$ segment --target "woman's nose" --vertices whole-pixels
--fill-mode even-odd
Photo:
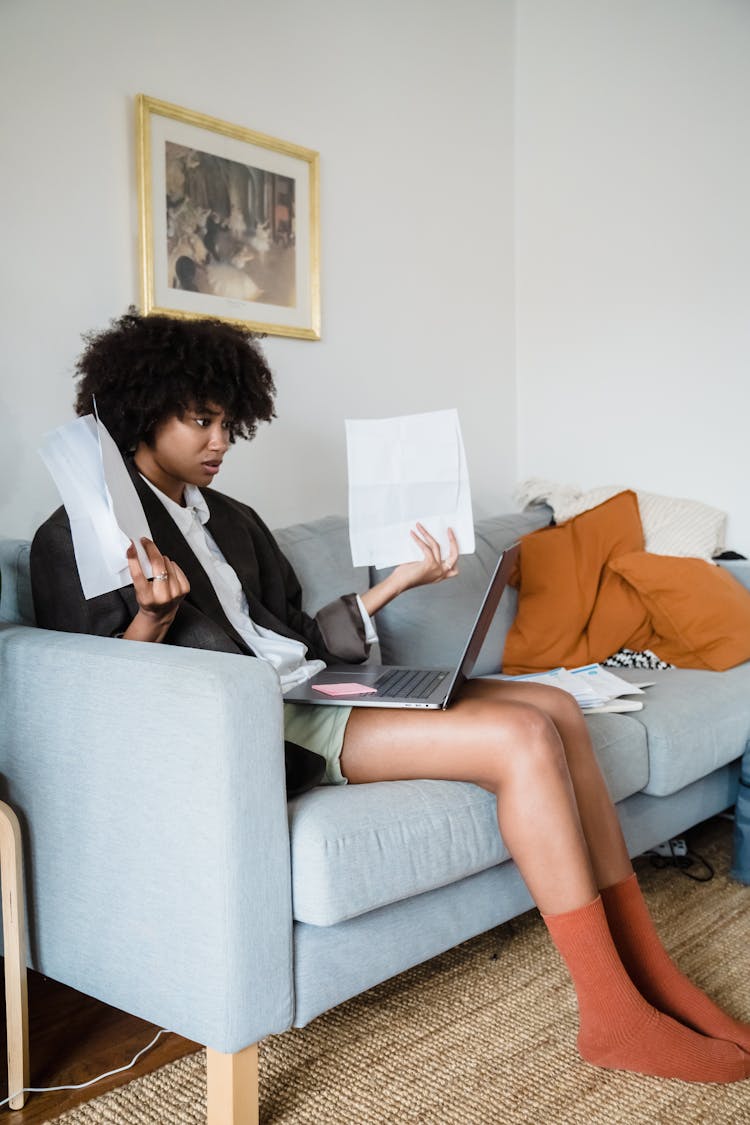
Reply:
[[[229,432],[221,426],[211,428],[209,440],[209,445],[212,449],[219,450],[226,450],[229,445]]]

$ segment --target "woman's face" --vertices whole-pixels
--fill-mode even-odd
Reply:
[[[173,415],[156,427],[151,445],[141,442],[135,452],[135,462],[139,470],[158,488],[177,503],[181,503],[185,483],[203,487],[210,485],[220,469],[223,458],[230,446],[230,421],[222,409],[207,403],[203,408],[189,408],[183,416]]]

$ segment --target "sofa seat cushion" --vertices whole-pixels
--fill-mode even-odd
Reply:
[[[293,908],[295,920],[318,926],[332,925],[383,906],[443,886],[503,862],[509,854],[498,832],[494,797],[473,784],[424,780],[332,787],[322,787],[289,802],[293,885]],[[641,789],[649,777],[644,728],[622,715],[595,715],[589,719],[592,736],[612,795],[617,801]],[[539,826],[540,846],[547,846],[543,824]]]
[[[657,681],[643,693],[644,707],[642,711],[632,713],[632,720],[641,724],[647,733],[649,764],[649,780],[643,791],[652,796],[668,796],[741,756],[750,742],[750,661],[721,673],[688,669],[675,669],[651,672],[618,669],[618,674],[632,682]]]

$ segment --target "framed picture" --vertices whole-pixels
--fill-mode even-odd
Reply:
[[[188,317],[219,317],[264,333],[315,340],[320,338],[319,248],[319,157],[314,151],[140,94],[136,97],[141,295],[143,314],[158,313]]]

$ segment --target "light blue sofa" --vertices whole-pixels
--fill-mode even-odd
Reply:
[[[0,542],[2,581],[0,608],[0,795],[18,811],[24,834],[31,966],[57,980],[209,1046],[209,1121],[252,1122],[257,1114],[254,1043],[269,1034],[304,1025],[335,1004],[530,908],[530,897],[498,833],[493,798],[472,785],[427,780],[317,789],[288,803],[285,799],[282,747],[282,703],[274,671],[259,661],[217,653],[42,631],[33,627],[26,542]],[[750,663],[720,674],[684,670],[656,673],[642,713],[590,716],[590,729],[633,855],[734,804],[740,759],[750,741]],[[441,665],[454,661],[500,549],[549,519],[544,509],[478,521],[476,555],[463,559],[459,578],[435,588],[411,591],[381,612],[378,623],[384,660]],[[285,529],[277,537],[303,582],[312,611],[340,592],[365,589],[373,575],[351,566],[345,520],[333,517]],[[477,671],[497,670],[516,595],[506,592]],[[539,824],[539,848],[549,846]]]

